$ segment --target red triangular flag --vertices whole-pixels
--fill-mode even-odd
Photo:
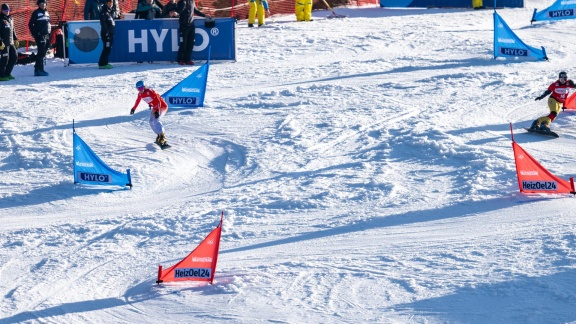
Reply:
[[[574,193],[573,183],[571,181],[563,180],[552,174],[530,155],[519,145],[515,142],[512,142],[513,148],[519,187],[520,191],[524,193]]]
[[[573,93],[573,94],[568,97],[564,103],[564,108],[567,110],[576,110],[576,92]]]
[[[208,281],[212,284],[218,257],[220,240],[224,213],[222,212],[220,223],[188,256],[176,264],[165,270],[162,270],[162,266],[159,266],[157,283],[179,281]]]

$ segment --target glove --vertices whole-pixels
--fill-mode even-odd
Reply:
[[[545,96],[546,95],[541,95],[543,96],[540,96],[536,98],[535,97],[535,101],[537,101],[542,100]]]
[[[160,115],[159,112],[160,111],[156,111],[155,113],[154,111],[154,116],[157,120],[158,119]]]
[[[5,47],[4,43],[0,40],[0,50],[4,50],[5,48]]]
[[[130,115],[133,115],[135,112],[135,108],[132,108],[130,111]]]

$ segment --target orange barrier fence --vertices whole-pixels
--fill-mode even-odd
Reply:
[[[214,17],[234,17],[238,19],[247,19],[248,13],[248,0],[196,0],[198,8],[203,12]],[[84,8],[86,0],[47,0],[47,7],[54,29],[60,26],[62,21],[71,21],[84,20]],[[23,40],[34,41],[28,30],[28,23],[31,13],[38,8],[35,0],[0,0],[1,3],[7,3],[10,7],[14,22],[17,36],[19,40]],[[295,0],[269,0],[270,15],[281,14],[290,14],[294,13]],[[332,8],[344,5],[359,6],[370,4],[377,4],[379,0],[326,0]],[[129,13],[137,7],[138,0],[118,0],[118,4],[122,13]],[[313,9],[328,9],[322,0],[314,0]],[[162,0],[161,4],[167,3],[167,0]]]

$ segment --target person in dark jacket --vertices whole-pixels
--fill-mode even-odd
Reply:
[[[10,10],[9,5],[5,3],[0,7],[0,81],[6,81],[15,79],[11,74],[14,66],[17,60],[17,53],[15,43],[18,42],[14,27],[13,19],[10,15]]]
[[[44,61],[49,45],[49,36],[51,31],[50,16],[46,8],[46,0],[37,0],[38,9],[35,10],[31,15],[28,25],[30,32],[34,38],[37,48],[36,63],[34,67],[34,76],[48,76],[49,74],[44,71]]]
[[[177,5],[176,0],[169,0],[169,2],[165,5],[164,6],[162,10],[162,18],[178,18]]]
[[[194,14],[203,17],[207,16],[196,8],[195,1],[193,0],[179,0],[177,4],[177,11],[179,15],[179,29],[180,41],[177,60],[179,65],[195,65],[191,58],[192,53],[195,40]]]
[[[84,8],[84,20],[98,20],[99,18],[99,13],[100,11],[103,6],[101,5],[100,0],[86,0]]]
[[[114,34],[115,23],[114,19],[113,4],[113,0],[107,0],[107,4],[103,7],[100,13],[101,37],[103,42],[103,47],[98,64],[100,69],[110,69],[113,67],[109,63],[109,56],[112,49]]]
[[[118,4],[118,0],[113,0],[112,13],[112,15],[114,20],[118,20],[121,19],[122,15],[121,10]]]
[[[153,20],[155,18],[160,18],[161,16],[161,9],[151,0],[143,0],[145,1],[140,1],[137,6],[136,12],[138,17],[138,19]]]
[[[161,18],[161,8],[156,5],[153,0],[140,0],[137,6],[135,19],[139,19],[152,20],[156,18]],[[143,61],[137,61],[137,63],[143,63]],[[150,60],[149,63],[153,63]]]

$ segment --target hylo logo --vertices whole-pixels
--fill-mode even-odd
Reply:
[[[179,105],[197,105],[197,98],[195,97],[170,97],[172,96],[168,97],[168,100],[170,104]]]
[[[168,34],[170,33],[171,51],[177,52],[179,48],[179,37],[177,29],[160,29],[162,30],[149,29],[151,30],[143,29],[138,31],[138,35],[136,30],[128,30],[128,51],[131,53],[135,53],[137,44],[141,46],[141,52],[145,53],[149,52],[148,34],[151,36],[154,42],[156,52],[162,52],[163,47],[162,45],[166,39]],[[205,30],[196,27],[195,32],[202,37],[202,42],[199,44],[195,44],[194,49],[195,52],[202,51],[208,47],[209,43],[209,36]]]
[[[105,182],[110,183],[111,181],[111,177],[110,175],[102,174],[96,174],[83,172],[79,172],[78,174],[80,179],[84,181],[93,182]]]

